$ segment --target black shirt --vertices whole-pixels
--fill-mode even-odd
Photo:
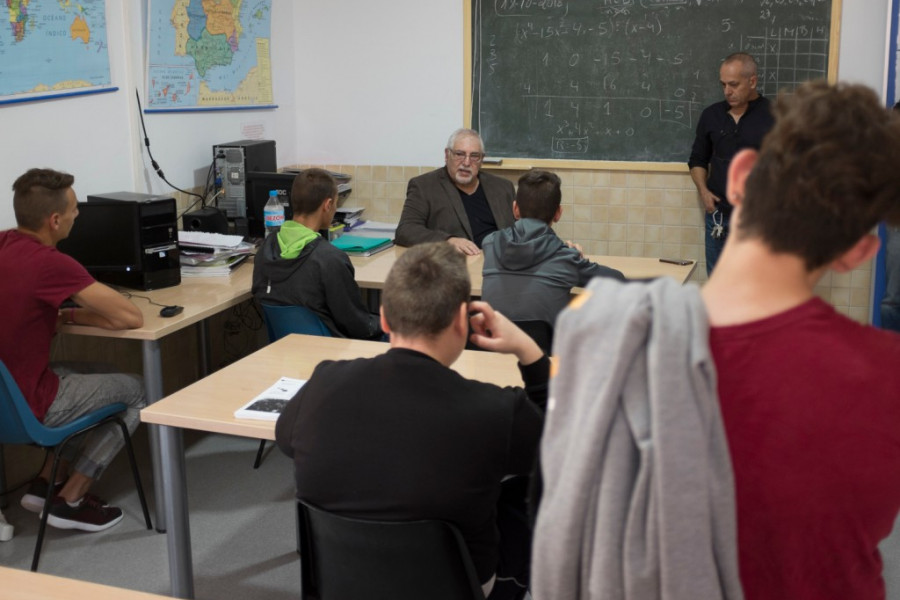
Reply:
[[[442,519],[459,527],[481,582],[486,582],[497,569],[499,554],[496,508],[503,478],[509,474],[528,474],[534,465],[543,422],[549,375],[549,360],[545,357],[528,366],[519,366],[526,388],[502,387],[467,379],[428,356],[412,350],[396,348],[376,357],[346,361],[322,361],[297,395],[288,404],[276,424],[276,440],[280,449],[294,460],[297,496],[329,511],[348,516],[380,520]]]
[[[481,249],[484,237],[498,229],[492,212],[488,203],[483,187],[480,184],[474,193],[470,195],[459,189],[460,197],[468,217],[472,231],[474,243]]]
[[[688,164],[690,168],[701,167],[708,169],[707,188],[722,200],[720,208],[723,212],[730,212],[731,208],[726,196],[727,172],[731,161],[738,151],[745,148],[759,149],[765,135],[771,128],[774,122],[770,109],[770,101],[762,96],[750,102],[745,112],[737,122],[729,113],[730,105],[724,100],[711,105],[704,110],[698,123],[696,136]]]

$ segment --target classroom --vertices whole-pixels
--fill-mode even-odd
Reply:
[[[123,190],[176,197],[179,213],[191,204],[191,198],[170,188],[150,162],[154,158],[169,181],[191,192],[201,190],[215,144],[248,138],[275,140],[278,168],[318,166],[353,176],[352,205],[365,208],[367,219],[397,223],[404,203],[408,181],[443,164],[443,149],[450,132],[466,125],[465,11],[471,2],[424,2],[417,0],[371,3],[343,0],[321,2],[272,0],[271,43],[274,105],[273,109],[143,114],[146,140],[134,90],[145,104],[148,0],[104,2],[112,82],[118,89],[109,93],[0,105],[0,128],[5,142],[0,149],[0,179],[5,191],[0,207],[0,230],[15,227],[10,187],[15,178],[32,167],[46,167],[74,174],[77,196]],[[664,170],[631,169],[620,164],[613,167],[561,168],[564,214],[555,229],[562,238],[578,241],[587,254],[646,257],[675,256],[699,262],[690,279],[703,284],[703,216],[686,164]],[[866,6],[843,0],[840,8],[837,80],[871,86],[888,104],[886,80],[892,0],[867,0]],[[855,321],[871,323],[875,269],[870,263],[845,274],[829,274],[816,289],[817,294]],[[90,581],[168,595],[167,575],[165,535],[157,535],[150,569],[164,572],[160,577],[135,576],[131,586],[128,573],[92,573]],[[161,345],[167,379],[161,393],[170,394],[197,378],[197,372],[177,368],[178,357],[164,356],[177,344],[196,343],[195,333]],[[205,567],[216,573],[214,558],[195,561],[198,597],[220,597],[224,590],[202,572]],[[254,582],[241,590],[257,597],[293,597],[281,589],[267,589],[257,573],[241,573]],[[257,439],[227,445],[228,455],[239,455],[249,473]],[[286,461],[272,451],[267,461],[280,460],[285,484],[269,500],[285,501],[294,492]],[[900,568],[885,569],[889,598],[900,599]],[[284,553],[271,552],[265,566],[284,574],[297,566],[285,563]],[[222,345],[224,317],[211,319],[210,332],[214,345]],[[201,463],[217,469],[202,440],[192,439]],[[134,538],[150,535],[128,514],[124,526]],[[523,169],[484,168],[515,183]],[[239,544],[239,536],[220,531],[210,543]],[[77,567],[67,563],[57,572],[77,579]],[[139,351],[128,349],[127,364],[140,366]],[[145,486],[153,485],[144,457]],[[892,558],[896,564],[900,543],[893,541]],[[127,469],[122,469],[123,486],[131,485]],[[265,338],[257,323],[256,337],[250,344]],[[265,531],[277,532],[277,524],[268,523]],[[95,349],[108,339],[100,338],[90,345]],[[66,546],[62,537],[48,544]],[[135,442],[146,447],[145,435]],[[244,523],[242,533],[254,527]]]

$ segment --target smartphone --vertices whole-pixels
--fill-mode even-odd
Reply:
[[[676,259],[660,258],[659,261],[661,262],[678,265],[683,266],[689,265],[693,263],[693,260],[680,259]]]

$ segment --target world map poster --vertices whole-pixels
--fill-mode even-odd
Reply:
[[[148,21],[147,112],[191,110],[211,110],[248,107],[259,108],[274,107],[273,102],[270,49],[271,0],[149,0]]]
[[[0,104],[45,98],[49,96],[112,91],[106,27],[106,1],[101,0],[6,0],[0,3],[0,13],[4,17],[0,23]]]

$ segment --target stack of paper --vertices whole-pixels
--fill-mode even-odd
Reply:
[[[182,277],[198,277],[227,276],[231,274],[235,268],[247,258],[250,254],[204,255],[209,258],[193,264],[187,261],[195,261],[199,258],[195,256],[186,256],[182,253],[181,260],[181,273]]]
[[[350,182],[352,178],[350,175],[333,171],[327,171],[336,181],[338,188],[338,201],[344,201],[349,196],[352,190],[352,185]],[[287,168],[282,171],[288,173],[302,173],[304,169]]]
[[[242,237],[202,232],[191,232],[179,231],[179,237],[181,272],[182,277],[228,276],[236,266],[243,262],[253,251],[255,247],[251,244],[243,241]]]
[[[347,227],[351,227],[360,220],[364,207],[340,207],[336,209],[335,218],[336,221],[342,223]]]
[[[397,226],[397,224],[393,223],[381,222],[369,220],[359,220],[351,227],[345,228],[345,232],[352,232],[354,235],[362,237],[387,238],[394,239]]]

